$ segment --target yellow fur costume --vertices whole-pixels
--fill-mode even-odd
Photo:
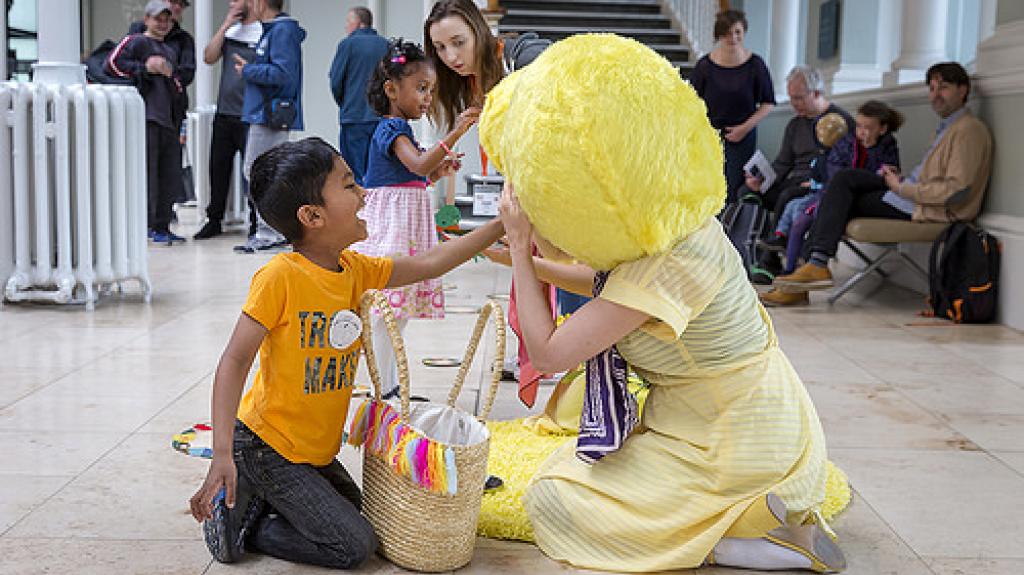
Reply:
[[[558,448],[532,474],[521,499],[537,544],[549,557],[585,568],[639,573],[701,566],[721,538],[764,538],[778,521],[764,504],[766,493],[775,493],[786,506],[788,522],[798,524],[817,515],[825,502],[829,471],[823,431],[807,391],[778,345],[772,323],[751,286],[739,255],[714,217],[724,202],[723,156],[719,140],[708,122],[704,105],[668,62],[640,43],[612,35],[581,35],[554,44],[527,67],[507,77],[489,94],[480,125],[481,140],[497,167],[515,187],[521,203],[538,233],[570,256],[599,270],[610,270],[600,299],[645,313],[651,319],[615,343],[633,371],[650,385],[640,425],[617,450],[591,466],[577,458],[571,441]],[[557,424],[569,410],[555,409],[548,423]]]
[[[701,226],[722,207],[725,196],[722,147],[707,118],[705,104],[669,63],[638,42],[607,34],[577,35],[552,45],[531,64],[505,78],[488,96],[480,124],[480,139],[495,167],[514,183],[521,204],[539,233],[561,250],[596,269],[608,270],[620,263],[661,252]]]

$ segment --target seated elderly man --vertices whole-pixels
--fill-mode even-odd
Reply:
[[[810,190],[811,164],[821,151],[821,145],[815,136],[815,127],[819,118],[830,113],[837,113],[845,119],[850,133],[855,128],[853,119],[848,112],[828,100],[824,94],[824,82],[820,71],[814,68],[800,65],[793,68],[787,76],[786,87],[790,105],[795,115],[786,125],[778,153],[772,164],[777,179],[769,189],[762,189],[762,179],[746,173],[745,185],[738,188],[737,197],[743,198],[751,191],[761,193],[765,207],[779,217],[789,201],[807,194]],[[755,269],[750,270],[751,278],[755,283],[768,284],[783,269],[777,253],[769,251],[761,254]]]
[[[936,134],[921,163],[905,178],[895,168],[885,167],[882,176],[870,177],[839,173],[829,184],[818,206],[818,219],[810,240],[810,256],[808,262],[789,275],[776,278],[774,286],[793,295],[831,287],[833,283],[827,262],[834,256],[848,221],[856,217],[890,218],[923,222],[941,222],[973,219],[979,214],[990,173],[992,157],[992,139],[988,128],[965,107],[970,90],[970,79],[963,67],[953,61],[932,65],[926,75],[930,104],[940,119]],[[948,206],[948,200],[961,190],[966,190],[965,198]],[[790,304],[806,303],[806,296],[793,298]]]

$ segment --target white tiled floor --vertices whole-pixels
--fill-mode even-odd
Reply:
[[[249,277],[269,255],[243,256],[230,252],[240,235],[150,251],[154,298],[149,306],[130,297],[103,300],[94,312],[30,305],[6,305],[0,315],[0,573],[191,574],[257,573],[273,574],[322,572],[264,557],[251,557],[236,567],[211,563],[198,527],[186,513],[186,501],[204,476],[206,463],[171,450],[170,435],[208,417],[212,372],[246,293]],[[807,384],[828,434],[831,457],[849,474],[855,493],[854,502],[835,524],[854,575],[1007,575],[1024,573],[1024,335],[1000,326],[956,326],[916,317],[922,297],[889,286],[872,294],[852,293],[831,309],[816,295],[812,307],[772,311],[782,345]],[[422,366],[423,356],[461,356],[475,315],[451,314],[442,322],[412,322],[407,339],[415,391],[441,400],[456,370]],[[468,573],[555,573],[567,570],[528,545],[481,540]],[[449,305],[479,305],[489,294],[507,292],[509,272],[484,262],[469,263],[447,277]],[[502,384],[493,416],[502,419],[524,416],[513,385]],[[484,371],[478,358],[459,404],[472,410]],[[389,573],[401,571],[375,558],[362,573]],[[358,458],[346,448],[342,459],[358,473]],[[700,569],[705,574],[743,573],[720,569]]]

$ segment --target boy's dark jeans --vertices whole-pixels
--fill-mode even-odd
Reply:
[[[237,421],[234,436],[234,457],[240,481],[245,481],[254,495],[262,498],[271,506],[270,514],[260,519],[247,542],[248,546],[266,554],[285,560],[335,568],[348,569],[358,567],[377,549],[378,541],[372,527],[359,511],[361,498],[360,490],[337,459],[323,467],[291,463],[279,454],[242,423]]]

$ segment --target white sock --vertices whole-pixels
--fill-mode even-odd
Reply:
[[[751,569],[765,570],[808,569],[813,565],[810,559],[798,552],[763,539],[723,538],[714,548],[714,562],[719,565]]]

